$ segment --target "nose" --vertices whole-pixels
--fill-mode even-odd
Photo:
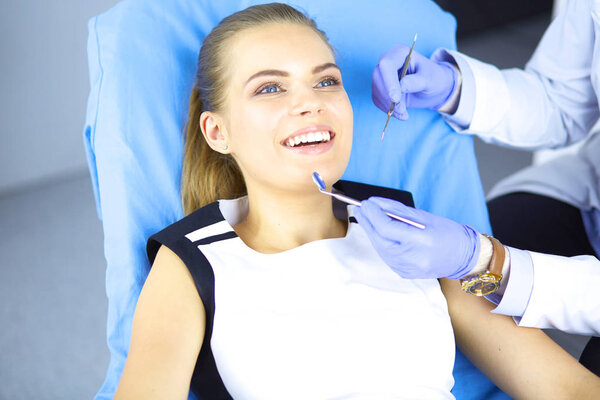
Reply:
[[[290,111],[292,115],[302,116],[315,115],[324,112],[324,104],[320,95],[314,88],[304,86],[296,89],[295,94],[292,98],[292,106]]]

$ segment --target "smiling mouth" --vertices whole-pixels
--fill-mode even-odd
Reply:
[[[297,135],[293,137],[288,138],[281,143],[287,147],[299,147],[315,145],[328,142],[332,140],[335,136],[334,132],[326,131],[320,131],[316,132],[312,132],[304,134]]]

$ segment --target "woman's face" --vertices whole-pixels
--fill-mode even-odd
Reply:
[[[298,24],[285,24],[273,23],[241,32],[233,39],[230,47],[227,98],[223,116],[225,137],[230,151],[238,163],[244,175],[249,191],[256,187],[283,189],[289,191],[315,189],[311,176],[313,171],[320,172],[328,186],[338,180],[345,170],[350,154],[352,139],[353,118],[351,105],[342,84],[342,77],[331,50],[312,29]]]

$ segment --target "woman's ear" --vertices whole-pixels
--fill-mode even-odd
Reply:
[[[216,151],[223,154],[228,154],[230,153],[228,137],[223,121],[217,113],[206,111],[201,113],[199,122],[201,130],[206,141],[211,148]]]

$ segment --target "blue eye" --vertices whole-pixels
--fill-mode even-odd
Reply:
[[[280,92],[281,90],[280,86],[276,84],[269,84],[267,85],[262,87],[257,93],[260,94],[267,94]]]
[[[316,87],[325,87],[334,86],[339,84],[339,82],[338,80],[334,78],[329,77],[324,79],[316,85],[318,86]]]

